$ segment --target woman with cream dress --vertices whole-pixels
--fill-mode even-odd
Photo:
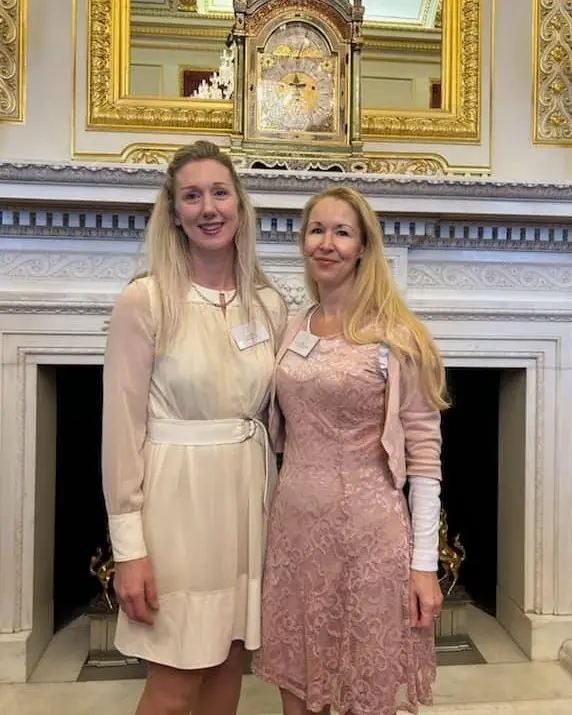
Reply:
[[[256,259],[254,211],[230,159],[207,141],[182,148],[172,160],[147,229],[150,263],[149,275],[132,282],[118,298],[110,322],[104,372],[103,472],[110,533],[116,565],[115,588],[120,607],[115,645],[122,653],[148,661],[148,678],[136,715],[231,715],[236,713],[246,650],[256,650],[260,644],[260,598],[265,520],[264,507],[273,465],[264,421],[276,348],[287,319],[283,299],[265,277]]]

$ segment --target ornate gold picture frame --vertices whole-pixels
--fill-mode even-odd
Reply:
[[[87,128],[117,130],[151,130],[169,133],[231,134],[233,130],[233,101],[180,98],[128,96],[129,20],[129,3],[124,0],[88,0],[88,61]],[[443,10],[442,109],[420,110],[366,109],[362,111],[362,136],[365,141],[422,141],[476,143],[480,142],[481,42],[481,0],[445,0]]]
[[[19,123],[24,122],[25,108],[25,81],[26,59],[25,45],[26,25],[26,0],[0,0],[0,122]]]
[[[481,81],[481,0],[444,0],[442,20],[443,33],[442,48],[442,110],[418,111],[411,110],[399,112],[393,110],[363,109],[362,114],[362,135],[364,140],[409,140],[475,143],[480,141],[481,112],[480,107]]]
[[[129,3],[124,0],[88,0],[88,60],[87,127],[92,129],[139,130],[150,130],[177,133],[190,131],[222,134],[231,132],[233,127],[233,101],[180,98],[182,99],[128,96],[129,80]]]

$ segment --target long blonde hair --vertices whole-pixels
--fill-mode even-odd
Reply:
[[[222,153],[218,146],[210,142],[201,140],[177,150],[169,165],[164,184],[155,203],[146,231],[146,238],[149,250],[149,274],[154,281],[159,305],[156,344],[157,352],[164,352],[180,326],[185,297],[192,282],[192,256],[188,240],[183,230],[175,224],[175,190],[177,173],[187,164],[206,160],[216,161],[229,171],[238,200],[239,223],[235,238],[235,278],[238,297],[248,323],[253,320],[255,304],[260,305],[270,327],[272,327],[268,313],[258,294],[258,289],[264,287],[274,288],[261,267],[256,252],[256,217],[250,198],[241,181],[229,156]]]
[[[311,212],[322,199],[331,198],[343,201],[357,213],[364,252],[358,263],[351,301],[344,318],[343,331],[345,339],[356,344],[383,342],[405,359],[414,360],[419,366],[420,382],[428,400],[435,409],[444,409],[449,406],[446,396],[444,367],[437,347],[426,327],[407,307],[399,292],[383,249],[383,240],[381,227],[374,211],[361,194],[351,188],[335,187],[324,190],[310,199],[303,210],[299,237],[301,247],[304,254],[305,239]],[[305,261],[306,280],[309,294],[313,301],[319,302],[318,284],[311,277],[307,261]]]

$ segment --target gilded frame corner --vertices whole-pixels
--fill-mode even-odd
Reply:
[[[362,111],[362,135],[365,140],[405,140],[474,143],[479,143],[481,135],[481,0],[445,0],[443,8],[442,24],[443,28],[443,109],[430,111],[410,110],[404,111],[367,109]]]
[[[572,30],[572,8],[563,0],[534,0],[532,69],[533,81],[533,143],[538,144],[568,146],[572,145],[572,92],[569,85],[569,69],[572,58],[569,37]]]
[[[25,118],[25,88],[26,60],[25,45],[27,0],[0,0],[0,123],[22,123]]]
[[[88,0],[87,73],[87,128],[125,131],[132,130],[149,130],[176,133],[183,133],[191,130],[203,133],[231,133],[233,126],[233,102],[221,100],[149,98],[128,96],[129,79],[128,74],[129,38],[129,4],[123,0]]]

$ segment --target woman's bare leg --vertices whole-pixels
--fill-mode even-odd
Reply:
[[[135,715],[188,715],[194,708],[198,699],[200,687],[204,676],[204,670],[181,670],[154,663],[149,663],[146,684]]]
[[[245,658],[245,649],[242,641],[233,641],[227,659],[219,665],[205,670],[203,679],[200,687],[198,700],[192,715],[235,715],[240,697]]]

